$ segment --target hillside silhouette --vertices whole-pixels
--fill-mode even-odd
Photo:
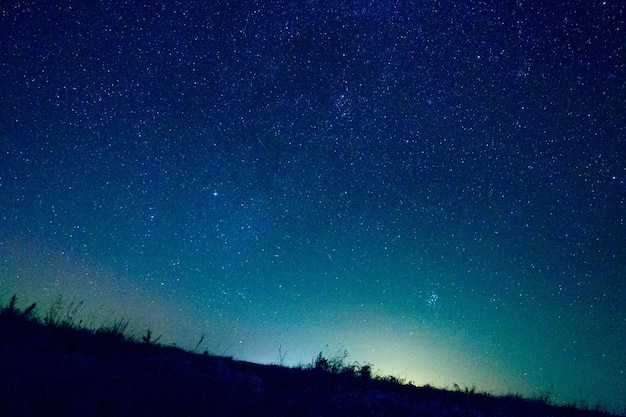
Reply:
[[[275,365],[262,365],[212,355],[193,353],[176,347],[156,345],[150,330],[138,340],[126,336],[128,321],[120,320],[109,327],[94,330],[82,327],[75,319],[51,309],[42,320],[35,317],[35,303],[20,310],[14,296],[0,313],[0,415],[5,416],[327,416],[536,416],[571,416],[592,417],[611,416],[608,412],[550,405],[545,399],[528,400],[518,396],[497,397],[465,389],[452,391],[402,384],[394,377],[373,377],[370,366],[346,365],[342,356],[328,358],[320,354],[310,365],[292,368]]]

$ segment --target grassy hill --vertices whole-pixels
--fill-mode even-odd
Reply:
[[[128,323],[121,320],[109,327],[95,330],[83,328],[72,319],[50,311],[42,321],[34,316],[35,304],[23,309],[17,308],[15,296],[0,313],[0,416],[326,416],[502,416],[571,416],[598,417],[611,415],[602,411],[553,406],[542,400],[529,400],[516,396],[496,397],[467,390],[450,391],[400,384],[397,379],[373,377],[368,366],[345,365],[342,358],[325,358],[321,354],[308,366],[289,368],[276,365],[261,365],[205,354],[196,354],[175,347],[156,345],[149,331],[138,341],[124,335]]]

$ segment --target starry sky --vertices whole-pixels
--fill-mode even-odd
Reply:
[[[318,352],[348,351],[349,359],[421,385],[474,387],[495,393],[548,394],[557,402],[600,402],[608,408],[623,407],[626,396],[626,208],[626,7],[620,1],[325,1],[67,1],[34,1],[3,2],[0,9],[0,293],[3,303],[15,292],[22,302],[85,301],[84,320],[95,325],[125,315],[140,333],[150,326],[165,342],[192,349],[205,337],[198,349],[260,363],[309,364]]]

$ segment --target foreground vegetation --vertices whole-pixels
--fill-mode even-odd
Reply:
[[[14,296],[0,311],[0,393],[0,414],[14,416],[171,416],[178,415],[201,416],[501,416],[566,416],[603,417],[611,414],[601,411],[549,405],[546,398],[530,400],[517,396],[496,397],[469,389],[449,391],[403,384],[398,378],[374,376],[371,365],[348,364],[345,350],[329,356],[321,353],[308,365],[292,368],[275,365],[260,365],[212,355],[189,352],[173,347],[159,345],[149,329],[139,337],[129,333],[128,320],[120,319],[94,330],[85,327],[79,317],[82,303],[54,304],[42,319],[35,316],[36,304],[20,309]]]

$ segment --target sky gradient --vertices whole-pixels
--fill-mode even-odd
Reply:
[[[85,301],[84,319],[97,325],[125,315],[141,333],[148,326],[166,342],[193,349],[204,334],[201,350],[256,362],[310,363],[320,350],[331,354],[345,348],[352,359],[417,383],[451,388],[454,383],[496,393],[551,394],[556,402],[586,401],[614,408],[626,406],[626,239],[624,226],[626,185],[626,10],[620,2],[557,2],[546,6],[524,1],[490,5],[483,2],[347,2],[341,7],[325,1],[211,2],[55,2],[22,1],[0,6],[0,295],[5,303],[14,292],[25,302]]]

